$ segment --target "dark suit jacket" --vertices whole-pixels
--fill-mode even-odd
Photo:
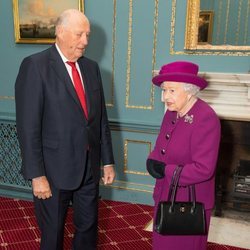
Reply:
[[[15,86],[16,110],[16,120],[18,137],[20,145],[22,157],[22,172],[25,178],[28,179],[44,175],[58,188],[71,190],[77,188],[80,184],[83,177],[86,160],[87,150],[89,150],[89,154],[91,165],[91,170],[96,183],[100,178],[100,161],[102,160],[103,165],[114,163],[112,148],[110,131],[106,111],[100,71],[97,63],[85,57],[80,58],[78,61],[84,81],[89,117],[87,121],[71,80],[71,79],[63,62],[54,44],[52,47],[46,50],[28,57],[24,59],[20,67]]]

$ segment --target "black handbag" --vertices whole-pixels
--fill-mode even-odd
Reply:
[[[195,191],[194,185],[188,186],[189,192],[190,201],[175,201],[176,197],[176,193],[178,188],[179,177],[183,167],[182,166],[178,166],[175,171],[172,178],[169,192],[167,201],[160,201],[158,205],[155,222],[154,229],[156,232],[162,235],[207,235],[206,226],[205,213],[203,203],[196,202]]]

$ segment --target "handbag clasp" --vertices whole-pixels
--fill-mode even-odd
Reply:
[[[185,206],[181,206],[180,208],[180,212],[183,213],[185,213],[185,209],[186,211]]]

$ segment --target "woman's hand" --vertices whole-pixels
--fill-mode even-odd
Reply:
[[[157,179],[160,179],[164,177],[165,175],[165,170],[166,164],[163,162],[157,160],[151,159],[147,159],[146,166],[147,164],[147,170],[151,176]]]

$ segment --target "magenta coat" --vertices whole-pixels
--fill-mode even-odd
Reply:
[[[177,195],[177,200],[188,200],[188,192],[186,186],[191,184],[195,184],[196,194],[196,200],[204,203],[205,209],[210,211],[214,207],[215,185],[215,170],[217,161],[220,139],[220,122],[216,114],[211,107],[199,98],[194,105],[184,117],[177,119],[177,112],[167,111],[163,119],[159,135],[158,135],[155,146],[148,158],[154,159],[165,162],[166,166],[165,173],[165,178],[156,180],[153,197],[155,202],[155,209],[160,200],[166,200],[172,176],[177,164],[180,164],[184,166],[180,177],[179,184],[184,187],[179,188]],[[154,249],[172,249],[167,247],[174,239],[177,243],[181,240],[176,236],[162,236],[154,232],[153,240]],[[202,249],[192,247],[188,248],[188,241],[192,238],[203,238],[206,242],[206,237],[202,236],[181,236],[182,245],[187,249]],[[175,250],[181,249],[182,246],[173,245]],[[209,215],[208,221],[211,219]]]

